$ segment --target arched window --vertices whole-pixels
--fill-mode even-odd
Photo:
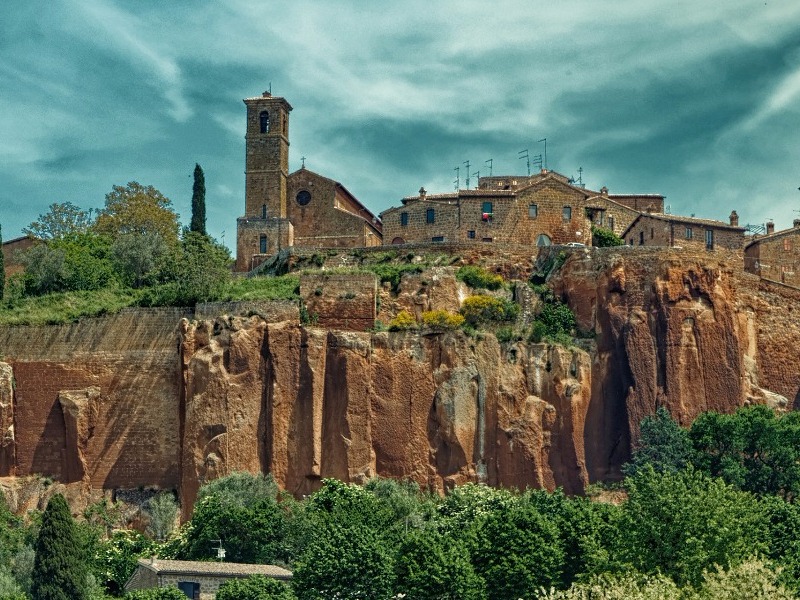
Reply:
[[[404,244],[405,242],[405,240],[401,237],[394,237],[391,243],[394,245]]]
[[[552,245],[552,241],[551,241],[550,237],[545,234],[540,234],[537,239],[536,245],[540,247],[543,246],[548,246]]]
[[[259,116],[260,122],[260,133],[267,133],[269,130],[269,115],[268,111],[262,111]]]
[[[261,213],[261,217],[262,219],[266,219],[267,217],[267,205],[265,204],[263,205],[262,206]]]

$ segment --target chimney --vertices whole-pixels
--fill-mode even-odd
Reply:
[[[154,566],[156,566],[157,562],[157,558],[156,555],[151,555],[150,564]]]
[[[800,228],[800,219],[794,219],[793,224],[794,228]]]
[[[734,227],[738,227],[739,225],[739,217],[736,211],[734,209],[729,216],[730,221],[730,225]]]
[[[419,196],[421,200],[424,200],[426,197],[427,192],[426,191],[422,186],[419,190]]]
[[[600,190],[601,195],[607,197],[608,195],[608,188],[605,186],[603,186]]]
[[[766,234],[768,235],[774,233],[775,227],[774,222],[769,220],[766,224]]]

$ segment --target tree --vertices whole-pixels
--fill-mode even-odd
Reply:
[[[154,232],[144,233],[125,233],[118,236],[114,241],[111,248],[112,258],[115,270],[124,284],[137,288],[156,283],[161,272],[167,263],[170,252],[170,248],[160,233]]]
[[[225,582],[220,586],[216,596],[217,600],[294,600],[295,596],[287,585],[275,579],[261,575],[252,575],[243,579],[231,579]]]
[[[196,164],[193,174],[194,178],[192,198],[192,213],[190,226],[190,230],[199,234],[206,235],[206,218],[205,195],[205,184],[203,171],[199,164]]]
[[[144,235],[159,236],[170,248],[178,245],[178,215],[171,209],[171,201],[153,186],[144,186],[134,181],[124,186],[113,186],[112,191],[106,195],[105,206],[98,216],[93,227],[96,232],[109,235],[115,239],[124,235]]]
[[[86,600],[87,574],[83,554],[83,549],[65,498],[60,494],[56,494],[50,499],[42,518],[42,523],[36,544],[36,554],[32,578],[32,600]]]
[[[160,493],[149,499],[145,505],[145,512],[148,518],[148,523],[147,532],[161,542],[170,534],[174,527],[178,509],[177,503],[173,494],[165,491]]]
[[[91,211],[86,211],[70,202],[51,204],[48,212],[39,215],[39,220],[32,223],[22,231],[29,236],[45,241],[59,239],[71,234],[81,234],[87,232],[92,223]]]
[[[716,564],[726,568],[767,549],[768,528],[764,509],[751,494],[737,490],[720,479],[716,479],[691,468],[681,472],[659,474],[651,467],[645,466],[636,476],[627,478],[628,498],[624,505],[620,526],[620,547],[617,554],[635,569],[648,574],[663,573],[671,577],[680,585],[687,583],[696,586],[701,583],[704,570]]]
[[[592,226],[591,233],[592,231],[592,245],[596,247],[612,247],[624,245],[624,240],[612,231],[605,228]]]
[[[66,290],[67,271],[65,265],[66,253],[62,248],[51,248],[47,243],[39,243],[22,253],[21,262],[25,269],[23,278],[25,293],[29,295],[41,295]]]
[[[650,465],[658,473],[681,471],[690,464],[692,456],[692,447],[688,433],[677,424],[663,405],[657,409],[655,415],[646,417],[642,420],[639,444],[633,451],[631,461],[623,467],[623,472],[627,475],[634,475],[646,465]]]
[[[124,596],[125,600],[186,600],[186,595],[176,587],[172,586],[168,586],[168,587],[140,590],[128,593]]]

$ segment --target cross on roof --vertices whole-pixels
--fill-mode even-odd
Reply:
[[[306,157],[304,156],[301,157],[302,164],[301,168],[305,168],[305,163]]]

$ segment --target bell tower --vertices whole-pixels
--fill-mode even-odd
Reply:
[[[259,97],[244,99],[247,109],[246,146],[245,174],[246,178],[245,201],[245,217],[264,219],[268,217],[286,218],[286,188],[288,172],[288,127],[289,113],[293,108],[284,98],[272,96],[270,92],[265,92]]]

